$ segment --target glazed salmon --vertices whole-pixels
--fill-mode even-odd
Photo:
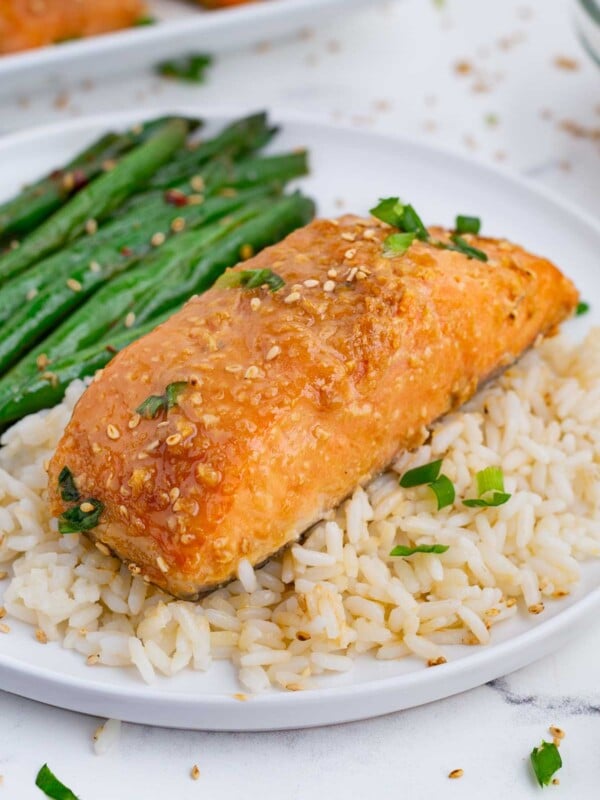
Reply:
[[[131,570],[176,596],[192,599],[234,577],[242,558],[257,565],[295,539],[354,490],[384,469],[399,451],[421,444],[432,421],[471,398],[480,383],[506,366],[573,312],[579,296],[573,285],[550,262],[506,241],[467,236],[468,242],[488,254],[486,263],[416,240],[405,254],[389,258],[381,245],[391,228],[374,220],[345,216],[339,220],[317,220],[233,271],[270,269],[286,282],[279,290],[216,287],[193,299],[159,328],[119,353],[83,394],[48,469],[52,510],[57,516],[70,506],[60,496],[59,475],[64,468],[70,470],[81,497],[93,498],[103,504],[98,523],[88,534],[128,563]],[[149,419],[136,411],[149,397],[166,398],[167,387],[178,387],[169,408],[164,401]],[[446,231],[431,228],[431,236],[448,241]]]
[[[250,3],[256,0],[197,0],[199,4],[209,9],[218,9]]]
[[[0,55],[62,42],[71,39],[89,36],[129,27],[144,16],[145,4],[139,0],[94,0],[90,3],[86,0],[0,0]]]

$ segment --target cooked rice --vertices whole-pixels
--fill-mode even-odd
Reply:
[[[62,405],[23,419],[4,434],[0,460],[0,565],[12,565],[2,601],[7,613],[40,630],[47,637],[81,653],[88,663],[135,668],[147,682],[187,669],[208,670],[213,659],[229,659],[237,666],[241,684],[253,693],[275,686],[296,690],[314,686],[313,676],[352,669],[354,657],[367,653],[378,659],[397,659],[413,655],[432,665],[444,662],[446,645],[488,643],[492,626],[518,613],[518,606],[538,614],[547,600],[568,595],[580,578],[579,561],[600,555],[600,329],[595,329],[581,346],[559,338],[547,342],[481,391],[467,407],[436,424],[428,441],[415,452],[403,454],[387,472],[362,488],[310,532],[303,545],[295,545],[256,572],[245,559],[238,566],[237,580],[196,603],[177,601],[132,576],[116,558],[104,555],[82,535],[59,535],[46,507],[44,463],[51,455],[85,385],[73,382]],[[443,470],[455,484],[458,502],[438,513],[431,491],[425,487],[406,490],[398,486],[399,473],[443,456]],[[502,467],[511,501],[497,508],[470,509],[459,499],[475,496],[475,472],[493,464]],[[450,545],[446,553],[389,558],[392,546],[438,543]]]

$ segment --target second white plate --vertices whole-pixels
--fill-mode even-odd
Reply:
[[[163,59],[199,51],[213,54],[292,33],[304,26],[321,24],[331,15],[349,12],[349,8],[378,0],[267,0],[216,11],[207,11],[182,0],[148,0],[149,15],[156,19],[156,24],[136,27],[114,33],[96,36],[0,57],[0,93],[52,88],[58,79],[89,74],[95,77],[117,72],[127,74],[134,68],[155,64]]]

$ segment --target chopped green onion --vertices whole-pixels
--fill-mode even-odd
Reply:
[[[248,289],[254,289],[259,288],[265,284],[271,292],[275,292],[282,288],[285,284],[284,280],[270,269],[256,269],[254,270],[230,270],[221,275],[214,285],[218,288],[235,288],[242,287]]]
[[[439,476],[443,459],[440,459],[407,471],[400,479],[398,484],[403,488],[410,488],[434,482]]]
[[[532,767],[540,787],[548,786],[551,782],[554,775],[562,766],[562,760],[558,749],[555,744],[542,740],[541,745],[533,749],[530,756]]]
[[[370,210],[370,214],[376,218],[394,227],[399,227],[400,220],[404,207],[398,197],[388,197],[380,200],[379,204]]]
[[[44,764],[37,774],[35,785],[43,791],[47,796],[53,800],[78,800],[75,794],[67,787],[59,781],[46,764]]]
[[[394,556],[407,557],[418,553],[435,554],[441,554],[445,552],[449,549],[448,545],[435,544],[433,545],[420,545],[412,547],[399,545],[393,548],[389,555]]]
[[[165,395],[152,395],[147,398],[136,408],[136,412],[146,419],[152,419],[158,415],[163,410],[167,410],[167,400]]]
[[[59,518],[58,529],[61,534],[67,534],[90,530],[97,526],[101,515],[104,509],[104,504],[100,501],[94,498],[88,498],[78,505],[74,506],[63,513]],[[81,507],[87,503],[91,505],[93,509],[84,511]]]
[[[463,503],[469,507],[496,507],[505,503],[510,499],[511,494],[504,492],[504,479],[501,467],[491,466],[477,472],[476,477],[478,489],[478,498],[464,500]]]
[[[211,66],[213,58],[206,54],[193,54],[188,56],[159,63],[156,68],[158,73],[165,77],[174,78],[185,81],[200,83],[204,82],[205,75],[207,68]]]
[[[496,507],[504,504],[511,498],[511,494],[502,492],[495,492],[488,498],[469,499],[463,500],[463,504],[469,507]]]
[[[66,502],[77,502],[80,498],[80,494],[75,484],[74,478],[68,467],[64,466],[61,471],[58,478],[58,483],[62,499]]]
[[[188,384],[186,381],[179,381],[167,385],[166,390],[166,406],[169,411],[172,408],[177,405],[180,394],[184,391]]]
[[[590,305],[584,301],[580,301],[576,308],[575,315],[580,316],[588,313],[590,309]]]
[[[390,235],[384,240],[383,245],[384,246],[383,255],[385,258],[389,258],[402,255],[409,249],[416,236],[415,233],[410,232],[408,233],[395,233]]]
[[[413,233],[419,239],[424,241],[429,238],[428,232],[421,219],[412,205],[405,205],[396,197],[381,199],[377,206],[370,210],[371,215],[381,220],[405,233]]]
[[[399,224],[397,225],[402,231],[414,233],[418,239],[425,241],[429,238],[429,234],[421,219],[412,205],[405,205],[402,210],[400,217]]]
[[[453,484],[447,476],[443,474],[430,483],[429,487],[434,493],[436,497],[438,510],[453,504],[455,499],[455,489]]]
[[[156,24],[157,21],[156,18],[147,15],[139,18],[134,22],[134,26],[147,26]]]
[[[452,250],[463,254],[470,258],[476,259],[484,262],[488,262],[488,255],[483,251],[470,245],[460,236],[454,233],[451,238],[453,245],[441,244],[444,249]]]
[[[168,411],[178,404],[179,396],[188,384],[185,380],[168,384],[164,395],[151,395],[136,408],[136,412],[146,419],[153,419],[162,411]]]
[[[504,479],[502,469],[496,466],[491,466],[477,472],[476,477],[478,491],[478,495],[481,496],[490,491],[495,491],[504,492]]]
[[[455,228],[455,232],[458,234],[470,233],[471,234],[478,234],[481,228],[481,222],[480,218],[466,215],[459,215],[456,217]]]

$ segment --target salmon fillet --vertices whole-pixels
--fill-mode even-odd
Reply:
[[[95,35],[128,27],[144,16],[145,4],[139,0],[0,0],[0,55],[57,43],[71,39]]]
[[[218,9],[250,3],[256,0],[196,0],[199,4],[209,9]]]
[[[48,469],[52,510],[57,516],[67,507],[58,490],[59,472],[68,466],[81,493],[105,504],[99,523],[88,535],[126,561],[132,571],[176,596],[192,599],[234,577],[241,558],[258,565],[293,540],[362,484],[383,470],[400,450],[419,445],[432,421],[469,399],[482,381],[506,366],[573,312],[579,296],[573,285],[549,262],[505,241],[469,236],[464,237],[489,256],[487,264],[416,240],[403,256],[383,257],[382,242],[391,229],[378,221],[346,216],[338,220],[317,220],[234,270],[271,269],[286,282],[280,290],[214,287],[194,298],[164,324],[117,355],[82,396]],[[186,382],[174,406],[149,420],[134,411],[150,395],[161,395],[173,382]],[[432,237],[448,240],[446,231],[432,228]]]

